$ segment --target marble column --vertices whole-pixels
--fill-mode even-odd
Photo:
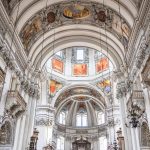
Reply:
[[[20,128],[21,124],[21,118],[20,118],[17,120],[15,134],[14,143],[13,150],[17,150],[18,146],[19,137],[20,133],[20,130],[21,126]]]
[[[17,144],[17,150],[23,149],[22,148],[22,147],[24,140],[24,133],[25,127],[26,123],[25,125],[26,121],[25,123],[26,119],[26,111],[21,117],[20,125],[19,132],[19,140]],[[23,96],[26,101],[28,98],[28,94],[26,94],[23,90],[21,92],[22,98]],[[27,100],[26,102],[28,102]]]
[[[32,102],[31,103],[30,116],[28,128],[27,139],[28,140],[27,143],[29,143],[30,139],[31,136],[33,131],[34,125],[35,118],[34,120],[35,116],[36,102],[37,101],[35,97],[34,96],[31,100]]]
[[[24,150],[28,145],[29,144],[28,141],[29,143],[28,136],[29,128],[30,120],[30,116],[32,112],[31,109],[32,111],[32,101],[30,97],[29,99],[27,108],[26,117],[25,123],[26,125],[24,131],[24,139],[23,146],[22,146]]]

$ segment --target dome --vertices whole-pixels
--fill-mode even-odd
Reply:
[[[60,125],[64,125],[68,127],[80,128],[87,127],[92,127],[105,124],[105,111],[106,103],[104,99],[96,90],[89,88],[81,86],[78,86],[70,88],[61,94],[59,96],[56,101],[55,106],[57,108],[56,113],[56,124]]]

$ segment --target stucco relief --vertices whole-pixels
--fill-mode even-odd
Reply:
[[[35,120],[36,127],[37,126],[52,126],[53,124],[53,120],[51,119],[43,118],[39,118]]]

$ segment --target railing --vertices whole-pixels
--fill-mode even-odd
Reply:
[[[144,91],[140,91],[136,90],[134,91],[133,92],[133,99],[144,99],[143,92]]]

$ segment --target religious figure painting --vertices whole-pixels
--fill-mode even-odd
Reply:
[[[49,91],[51,96],[54,96],[58,90],[59,91],[61,89],[63,85],[60,83],[54,80],[50,80],[50,90]]]
[[[110,80],[106,79],[103,80],[97,83],[97,86],[105,92],[108,93],[111,91],[111,84]]]
[[[130,30],[128,26],[125,21],[124,21],[120,18],[121,17],[117,15],[113,15],[112,24],[112,28],[120,35],[121,35],[128,41],[130,34]]]
[[[108,58],[105,57],[100,59],[96,62],[96,73],[98,73],[106,70],[107,68],[108,70],[109,64]]]
[[[26,49],[28,47],[29,43],[35,34],[42,30],[42,21],[40,17],[38,16],[39,17],[35,17],[30,24],[26,25],[23,31],[22,37],[23,39],[23,43]]]
[[[54,58],[53,60],[52,58],[52,68],[56,71],[60,73],[63,73],[64,68],[64,64],[63,61],[59,60]]]
[[[87,68],[87,64],[74,64],[73,67],[73,75],[76,76],[87,76],[88,72]]]
[[[57,27],[61,25],[67,24],[71,24],[78,23],[76,24],[82,23],[80,24],[89,23],[93,25],[100,26],[103,28],[106,27],[106,29],[110,29],[113,33],[118,35],[121,40],[121,41],[125,47],[127,47],[131,31],[131,29],[127,22],[126,18],[120,17],[120,14],[110,9],[111,8],[103,7],[102,5],[95,3],[91,7],[91,4],[87,2],[82,3],[74,3],[70,4],[70,2],[64,2],[66,3],[54,4],[53,7],[48,7],[49,11],[46,12],[46,14],[42,12],[43,10],[40,11],[37,15],[32,18],[28,20],[24,28],[21,30],[20,35],[25,48],[26,52],[29,53],[29,49],[32,44],[42,33],[43,29],[48,32],[49,28],[56,27]],[[62,8],[59,10],[55,9],[57,8]]]
[[[71,5],[68,7],[64,8],[64,10],[63,14],[66,18],[73,19],[82,19],[88,17],[90,14],[89,10],[87,10],[89,9],[84,6],[77,4],[73,4],[75,5]]]
[[[85,94],[89,93],[89,90],[88,90],[84,88],[75,88],[77,89],[73,89],[72,92],[72,93],[77,94]]]

